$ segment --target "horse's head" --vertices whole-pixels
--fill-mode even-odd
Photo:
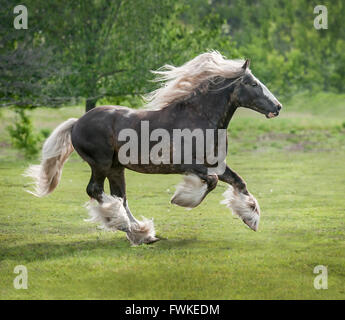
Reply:
[[[234,91],[235,95],[236,102],[240,107],[244,107],[252,109],[266,115],[267,118],[272,118],[278,116],[279,112],[282,108],[282,104],[275,97],[267,88],[264,84],[263,84],[253,75],[249,69],[250,60],[246,60],[242,67],[245,71],[243,75],[237,83]]]

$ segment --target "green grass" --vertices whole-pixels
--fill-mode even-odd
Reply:
[[[3,110],[0,131],[0,142],[3,146],[0,155],[0,299],[263,299],[345,299],[345,196],[345,159],[343,118],[344,104],[331,116],[309,107],[303,113],[294,109],[294,105],[287,105],[281,117],[269,121],[251,112],[241,111],[234,118],[230,128],[230,149],[228,162],[233,169],[241,174],[261,205],[262,215],[259,231],[254,233],[219,203],[226,188],[221,182],[215,191],[210,194],[200,206],[190,211],[169,204],[169,200],[180,177],[173,175],[144,175],[127,171],[127,190],[130,207],[136,216],[153,217],[158,235],[163,240],[148,246],[131,247],[123,233],[99,231],[95,225],[84,222],[88,212],[82,206],[88,199],[85,190],[89,177],[89,167],[74,154],[65,166],[61,183],[55,192],[47,198],[38,199],[24,192],[28,182],[21,175],[28,163],[9,147],[9,139],[4,129],[11,122],[12,112]],[[35,110],[35,123],[38,128],[52,128],[66,118],[82,114],[82,107],[56,110]],[[13,289],[14,269],[15,265],[24,265],[28,268],[29,287],[26,291]],[[316,290],[313,285],[315,275],[312,270],[318,265],[328,266],[328,290]]]

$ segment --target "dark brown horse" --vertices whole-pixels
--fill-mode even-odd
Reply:
[[[207,153],[210,148],[214,155],[227,154],[227,141],[222,145],[220,132],[225,132],[237,107],[246,107],[262,113],[268,118],[277,116],[282,106],[264,85],[249,71],[249,61],[227,60],[217,52],[213,51],[198,56],[181,67],[166,66],[158,72],[162,86],[148,97],[148,108],[138,110],[117,106],[102,106],[89,111],[79,119],[69,119],[56,128],[43,146],[41,164],[28,168],[27,175],[35,178],[35,195],[40,197],[48,194],[54,190],[59,181],[63,165],[74,149],[90,166],[92,171],[87,193],[92,199],[88,207],[91,214],[91,221],[100,222],[107,228],[124,231],[132,244],[150,243],[157,241],[152,220],[139,221],[131,214],[126,197],[124,168],[143,173],[185,174],[184,180],[178,187],[171,201],[175,204],[191,208],[196,207],[217,184],[218,180],[228,183],[230,188],[223,195],[227,198],[224,202],[252,229],[256,231],[259,223],[260,211],[257,201],[248,191],[244,180],[226,165],[223,156],[216,164],[210,161]],[[174,139],[177,132],[185,134],[182,138],[180,147],[177,151]],[[109,179],[111,195],[104,194],[104,180]],[[214,131],[211,140],[204,139],[210,131]],[[178,151],[180,157],[175,157]]]

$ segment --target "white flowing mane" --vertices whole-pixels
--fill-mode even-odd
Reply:
[[[155,109],[161,109],[176,101],[181,101],[191,96],[192,93],[203,83],[217,76],[225,78],[236,78],[244,73],[242,67],[244,63],[244,60],[228,60],[217,51],[210,51],[197,56],[180,67],[176,67],[171,65],[165,65],[156,71],[151,72],[158,75],[154,81],[161,83],[161,87],[154,91],[148,94],[144,98],[147,103],[147,107]]]

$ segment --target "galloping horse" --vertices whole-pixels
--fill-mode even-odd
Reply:
[[[51,193],[58,185],[64,163],[74,149],[91,166],[91,178],[86,190],[91,199],[88,208],[93,222],[101,222],[105,228],[126,232],[128,240],[134,245],[157,241],[152,219],[137,220],[130,211],[126,197],[124,169],[128,169],[142,173],[184,174],[184,180],[178,187],[170,202],[177,205],[192,208],[200,204],[207,194],[216,187],[218,180],[228,183],[230,188],[224,193],[226,203],[252,230],[257,231],[260,215],[260,209],[257,201],[248,191],[244,180],[223,162],[223,170],[209,171],[216,166],[209,161],[205,145],[211,145],[215,154],[219,154],[223,150],[226,156],[227,144],[219,146],[219,135],[213,135],[212,145],[205,142],[190,145],[184,141],[184,154],[190,152],[191,161],[186,161],[182,155],[182,161],[170,161],[175,157],[177,150],[171,139],[177,129],[205,134],[212,129],[216,133],[226,130],[233,115],[238,107],[250,108],[270,118],[277,116],[282,106],[269,90],[249,70],[249,60],[228,60],[215,50],[201,54],[180,67],[167,65],[155,72],[158,76],[157,81],[161,81],[161,87],[147,96],[147,108],[136,110],[120,106],[106,106],[98,107],[88,112],[78,119],[70,119],[59,125],[46,140],[43,147],[41,165],[31,165],[25,174],[35,179],[34,195],[41,197]],[[157,133],[152,139],[153,132],[159,130],[166,134],[168,138],[161,136],[160,150],[155,158],[149,157],[156,146],[153,140],[158,141]],[[137,138],[142,138],[145,132],[152,138],[147,144],[139,144]],[[104,182],[107,177],[109,181],[111,195],[104,194]],[[125,130],[135,135],[124,135]],[[202,150],[202,156],[197,156],[198,151]],[[129,150],[133,146],[138,149]],[[130,150],[129,162],[127,155]],[[190,141],[198,136],[194,135]],[[127,137],[134,138],[128,141]]]

